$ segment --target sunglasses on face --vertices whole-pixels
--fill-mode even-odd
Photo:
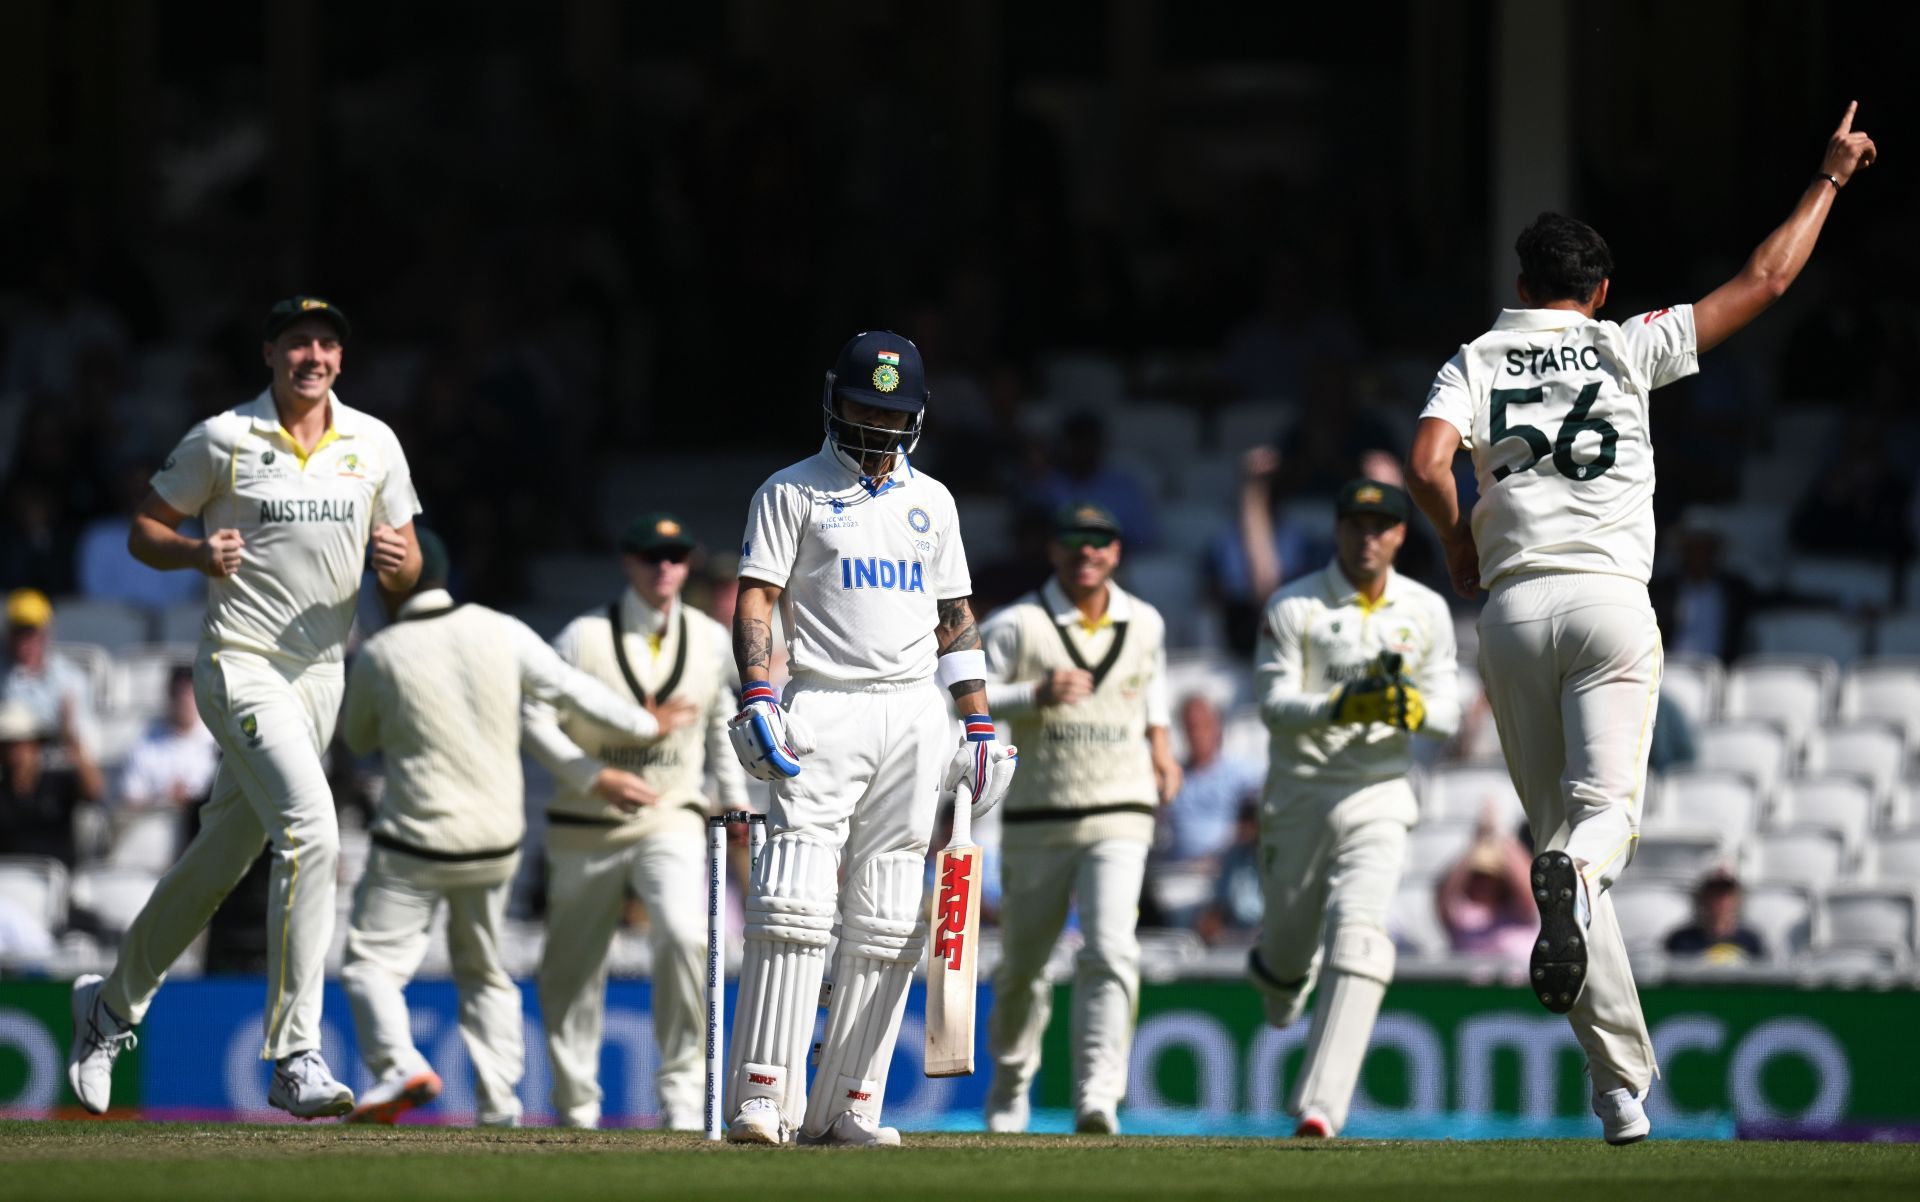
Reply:
[[[1100,532],[1077,532],[1060,535],[1057,539],[1060,545],[1069,550],[1078,550],[1083,548],[1104,549],[1116,542],[1116,536],[1110,533]]]
[[[685,564],[691,557],[691,548],[671,547],[654,549],[639,553],[639,558],[650,565],[658,566],[664,563]]]

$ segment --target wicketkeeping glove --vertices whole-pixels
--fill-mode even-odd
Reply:
[[[797,720],[779,706],[777,694],[766,682],[751,682],[743,688],[741,696],[742,708],[728,723],[729,738],[737,757],[745,770],[756,779],[772,782],[797,776],[801,769],[800,757],[814,749],[814,743]]]
[[[962,796],[969,800],[971,816],[976,819],[988,812],[1005,796],[1015,772],[1017,757],[1017,748],[997,743],[992,719],[986,715],[971,715],[966,720],[966,733],[949,766],[942,787],[944,796],[954,797],[956,805]]]
[[[1356,682],[1337,688],[1330,701],[1329,722],[1338,725],[1382,723],[1411,732],[1419,730],[1424,724],[1426,715],[1424,699],[1419,690],[1401,670],[1402,660],[1398,653],[1382,654],[1369,675]]]

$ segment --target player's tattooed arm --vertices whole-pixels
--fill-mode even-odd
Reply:
[[[936,633],[937,650],[940,655],[982,649],[982,641],[971,609],[969,597],[938,601]],[[971,712],[984,712],[985,681],[981,678],[953,682],[949,687],[950,694],[958,701],[978,694],[979,709]]]
[[[771,617],[781,589],[764,582],[743,580],[738,595],[732,630],[733,651],[741,681],[768,680],[771,671],[772,653]]]

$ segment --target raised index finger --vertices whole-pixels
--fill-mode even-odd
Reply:
[[[1858,101],[1850,101],[1850,103],[1842,117],[1836,132],[1836,136],[1844,136],[1850,132],[1853,118],[1857,109]]]

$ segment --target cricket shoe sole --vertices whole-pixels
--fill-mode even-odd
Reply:
[[[1571,858],[1563,851],[1548,851],[1534,858],[1530,878],[1540,918],[1540,930],[1530,958],[1530,984],[1542,1004],[1551,1012],[1565,1014],[1573,1008],[1584,990],[1588,968],[1587,932],[1579,917],[1579,901],[1584,885]]]
[[[397,1077],[377,1084],[368,1090],[346,1117],[345,1121],[350,1124],[394,1125],[406,1111],[430,1104],[442,1091],[443,1081],[431,1070],[424,1071],[402,1078]]]

